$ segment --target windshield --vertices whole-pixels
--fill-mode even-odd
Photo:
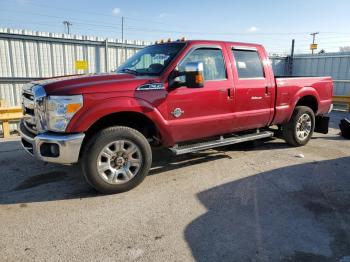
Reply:
[[[130,58],[123,64],[117,69],[117,73],[128,73],[138,75],[160,75],[169,64],[179,52],[185,45],[185,43],[170,43],[168,44],[154,45],[146,47],[141,50],[134,55]]]

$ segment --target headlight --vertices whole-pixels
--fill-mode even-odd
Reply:
[[[54,131],[60,132],[64,132],[70,121],[75,114],[82,108],[83,104],[83,99],[82,95],[76,95],[72,96],[49,96],[47,102],[47,125],[49,130]]]

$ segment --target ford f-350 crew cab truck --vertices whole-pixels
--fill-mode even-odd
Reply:
[[[275,77],[267,54],[262,45],[231,42],[213,41],[175,41],[153,45],[143,48],[112,73],[71,76],[42,80],[25,85],[23,92],[24,117],[20,125],[20,131],[23,147],[31,154],[44,161],[65,164],[80,163],[85,177],[94,188],[103,193],[115,193],[129,190],[140,184],[147,174],[152,164],[152,153],[151,146],[159,145],[170,149],[177,155],[230,144],[273,136],[270,126],[279,126],[284,138],[291,146],[304,146],[310,139],[315,129],[328,123],[323,115],[331,110],[333,84],[331,77]]]

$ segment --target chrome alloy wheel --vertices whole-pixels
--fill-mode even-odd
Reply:
[[[97,162],[97,169],[98,173],[102,179],[106,182],[110,184],[122,184],[127,182],[131,180],[137,174],[140,169],[142,165],[143,160],[140,148],[134,143],[128,140],[118,140],[110,143],[102,149],[98,157]]]
[[[306,140],[308,137],[311,131],[312,127],[312,122],[311,118],[309,114],[304,113],[304,114],[301,115],[297,122],[296,129],[296,134],[298,139],[302,141]]]

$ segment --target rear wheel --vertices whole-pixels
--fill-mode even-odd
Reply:
[[[302,146],[308,143],[312,136],[314,130],[315,124],[315,116],[313,111],[311,108],[304,106],[299,106],[295,108],[295,109],[291,118],[289,122],[283,125],[282,130],[283,128],[283,136],[286,142],[291,145],[296,146]]]
[[[102,193],[119,193],[127,191],[135,187],[143,181],[149,171],[152,161],[152,153],[151,148],[146,138],[138,131],[128,127],[117,126],[107,128],[101,131],[89,140],[84,149],[82,157],[82,168],[86,179],[95,189]]]

